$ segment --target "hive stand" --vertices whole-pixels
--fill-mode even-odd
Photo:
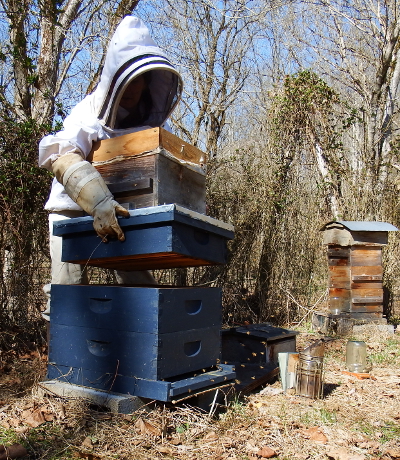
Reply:
[[[221,288],[187,287],[183,288],[163,286],[151,287],[96,285],[53,285],[51,293],[51,314],[48,379],[102,391],[162,401],[179,401],[204,390],[229,385],[235,378],[234,365],[220,363]],[[128,219],[119,219],[127,240],[121,242],[116,240],[101,244],[94,231],[91,216],[55,222],[54,233],[63,237],[62,260],[109,268],[136,270],[222,264],[227,262],[227,241],[233,237],[233,227],[197,212],[172,204],[132,210]]]

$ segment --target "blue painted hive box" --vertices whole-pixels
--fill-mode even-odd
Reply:
[[[62,261],[127,271],[134,270],[161,269],[183,267],[225,264],[228,256],[227,241],[234,238],[233,228],[231,225],[193,211],[186,209],[175,204],[136,209],[130,212],[130,218],[120,218],[119,223],[125,234],[125,242],[112,240],[107,243],[101,243],[92,226],[93,219],[89,216],[64,220],[54,223],[54,234],[63,238]]]
[[[92,386],[91,377],[100,380],[105,376],[159,380],[214,366],[218,363],[220,350],[221,310],[221,290],[217,288],[169,288],[159,287],[149,288],[95,285],[84,286],[76,285],[52,285],[49,360],[49,378],[57,378],[66,372],[76,372],[78,380],[88,374],[86,386]],[[79,380],[72,383],[83,384]]]

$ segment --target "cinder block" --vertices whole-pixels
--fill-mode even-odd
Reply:
[[[162,287],[146,288],[119,286],[90,285],[86,286],[76,285],[53,285],[51,289],[51,323],[61,325],[135,332],[159,334],[168,333],[199,328],[221,327],[221,288],[166,288]]]
[[[119,223],[125,234],[125,241],[111,240],[107,244],[101,243],[93,228],[93,221],[92,217],[75,218],[54,223],[54,234],[63,238],[62,261],[122,270],[141,270],[209,265],[226,264],[228,255],[227,241],[233,238],[233,226],[204,215],[173,204],[139,209],[130,211],[130,218],[120,218]]]
[[[395,333],[395,329],[394,325],[386,324],[375,324],[371,323],[373,324],[368,324],[354,325],[353,328],[353,333],[356,334],[367,334],[382,333],[393,334]]]
[[[50,332],[49,363],[56,365],[95,370],[103,374],[119,375],[154,380],[159,380],[212,366],[217,364],[220,352],[220,326],[161,334],[156,334],[60,325],[51,323]]]
[[[38,387],[38,393],[42,395],[50,395],[68,398],[82,398],[90,404],[109,409],[112,413],[131,414],[145,405],[147,401],[143,401],[140,397],[106,391],[98,390],[91,388],[58,381],[56,380],[48,380],[50,381],[41,382]]]

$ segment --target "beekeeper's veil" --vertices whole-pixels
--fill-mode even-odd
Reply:
[[[127,15],[122,21],[117,28],[112,38],[107,52],[104,66],[99,84],[94,93],[94,103],[100,122],[105,128],[118,129],[118,114],[121,109],[119,104],[126,89],[132,81],[139,77],[145,80],[146,89],[139,105],[141,116],[140,120],[132,121],[133,125],[148,126],[154,127],[162,125],[174,109],[180,97],[182,89],[182,81],[180,76],[168,59],[165,54],[156,44],[150,36],[147,28],[139,18]]]

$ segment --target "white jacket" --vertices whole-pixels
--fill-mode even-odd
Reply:
[[[114,34],[109,45],[102,74],[98,85],[94,92],[86,97],[72,109],[70,115],[64,120],[63,130],[55,134],[44,137],[39,144],[39,166],[52,170],[52,165],[59,156],[74,152],[79,153],[85,159],[91,150],[93,143],[99,140],[110,138],[152,127],[162,126],[175,108],[182,91],[181,77],[163,52],[150,37],[148,29],[140,19],[132,16],[127,16],[121,21]],[[127,86],[140,74],[145,74],[147,81],[147,98],[142,100],[143,114],[140,125],[135,125],[122,129],[117,129],[121,110],[119,102]],[[44,208],[51,211],[80,210],[82,209],[69,197],[60,183],[54,178],[49,198]]]

